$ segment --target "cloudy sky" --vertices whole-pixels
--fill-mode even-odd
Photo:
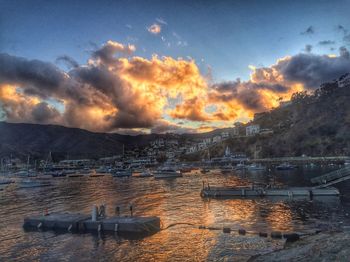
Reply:
[[[350,1],[258,1],[135,1],[32,1],[0,0],[0,119],[5,121],[63,125],[101,132],[137,133],[144,132],[202,132],[218,127],[232,126],[235,121],[249,121],[255,113],[265,111],[277,106],[280,101],[289,99],[292,93],[305,90],[312,91],[325,81],[330,81],[350,71],[349,49],[350,45]]]

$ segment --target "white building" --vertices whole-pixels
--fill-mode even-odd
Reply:
[[[197,144],[198,150],[206,149],[207,148],[207,144],[203,142],[201,142]]]
[[[247,126],[246,129],[246,136],[253,136],[257,134],[259,134],[260,130],[260,126],[258,125],[249,125],[251,126]]]

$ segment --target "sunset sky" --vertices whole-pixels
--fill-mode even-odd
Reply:
[[[0,119],[5,121],[61,125],[86,129],[91,131],[129,133],[202,132],[221,127],[231,127],[235,121],[248,122],[255,113],[268,110],[279,105],[279,101],[289,99],[292,93],[305,90],[312,91],[325,81],[330,81],[350,71],[350,1],[190,1],[32,1],[0,0]]]

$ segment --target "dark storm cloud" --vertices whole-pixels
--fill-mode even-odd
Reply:
[[[58,89],[65,80],[65,74],[58,68],[54,65],[50,63],[44,62],[37,60],[28,60],[23,58],[17,57],[2,53],[0,56],[0,83],[3,82],[14,84],[22,84],[33,87],[38,88],[44,88],[52,90]]]
[[[74,67],[66,73],[53,64],[35,60],[30,60],[6,54],[0,54],[0,100],[7,120],[14,121],[46,123],[48,118],[60,119],[60,124],[97,131],[111,131],[120,128],[150,128],[161,117],[161,113],[151,97],[152,93],[147,95],[143,94],[143,90],[133,83],[122,78],[126,68],[130,69],[134,74],[142,74],[133,70],[138,65],[133,64],[128,60],[120,60],[123,56],[131,54],[135,50],[134,46],[120,44],[109,40],[107,43],[93,53],[92,57],[86,65],[79,65],[73,60],[66,56],[59,57],[57,61],[64,61],[69,63]],[[168,83],[166,79],[173,76],[176,71],[176,66],[188,64],[181,60],[173,62],[171,70],[162,64],[163,60],[154,60],[154,64],[148,60],[138,58],[139,64],[147,64],[148,67],[152,67],[152,72],[158,72],[161,68],[167,77],[162,74],[161,82],[165,79],[164,85]],[[59,103],[63,103],[64,111],[59,118],[58,111],[45,102],[48,99],[55,100]],[[149,79],[149,75],[142,75],[142,80],[156,84],[157,79]],[[176,76],[176,81],[181,80],[184,76],[180,74]],[[17,97],[10,98],[12,92]],[[4,85],[11,85],[9,88]],[[25,102],[27,98],[29,102]]]
[[[249,110],[256,111],[263,111],[267,109],[265,104],[263,95],[258,91],[267,90],[271,91],[274,93],[278,93],[283,94],[288,92],[289,88],[280,84],[258,83],[254,83],[250,81],[246,82],[242,82],[239,80],[236,81],[219,83],[212,86],[212,90],[216,91],[210,94],[210,99],[212,102],[216,102],[220,101],[225,102],[229,102],[234,100],[241,104],[244,108]]]
[[[334,57],[324,56],[309,54],[300,54],[293,56],[289,59],[282,60],[278,64],[274,66],[277,71],[288,81],[295,82],[299,82],[304,84],[308,88],[314,89],[319,87],[322,83],[333,80],[346,73],[350,71],[350,63],[349,54],[348,50],[344,46],[340,50],[340,57]]]
[[[315,33],[314,27],[313,26],[309,26],[305,31],[301,32],[302,35],[310,35]]]

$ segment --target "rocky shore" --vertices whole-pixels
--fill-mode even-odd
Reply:
[[[248,262],[277,261],[346,261],[350,261],[350,232],[325,232],[309,236],[303,237],[299,240],[295,242],[291,243],[286,243],[285,248],[271,253],[259,256],[253,257]]]

